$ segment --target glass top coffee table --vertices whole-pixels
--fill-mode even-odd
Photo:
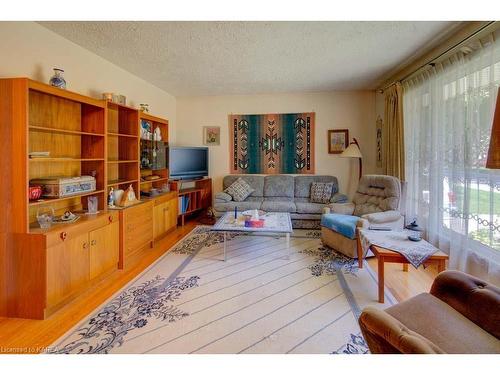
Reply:
[[[260,216],[261,219],[264,219],[264,223],[263,227],[245,227],[245,219],[242,213],[238,213],[236,220],[235,217],[234,212],[226,212],[216,223],[210,230],[213,231],[223,232],[224,238],[223,245],[224,257],[224,261],[226,261],[226,236],[228,232],[239,232],[262,233],[284,234],[286,242],[286,249],[289,250],[290,244],[290,234],[293,232],[290,214],[286,212],[271,212]]]

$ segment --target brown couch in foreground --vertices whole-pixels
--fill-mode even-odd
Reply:
[[[359,319],[360,327],[372,353],[399,353],[412,354],[423,353],[500,353],[500,289],[468,274],[456,271],[446,271],[439,274],[432,285],[430,293],[424,293],[384,310],[369,307],[364,310]]]

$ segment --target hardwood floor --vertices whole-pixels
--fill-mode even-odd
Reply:
[[[35,320],[0,318],[0,353],[37,353],[42,351],[71,328],[145,269],[153,262],[165,253],[197,225],[197,221],[188,221],[184,227],[180,227],[170,233],[166,237],[156,244],[147,257],[142,259],[130,269],[117,271],[88,291],[80,296],[45,320]],[[409,267],[409,272],[403,272],[401,264],[387,264],[385,274],[386,286],[399,301],[429,290],[433,280],[437,274],[437,270],[430,266],[426,270]],[[376,259],[368,259],[371,268],[376,272],[377,270]]]

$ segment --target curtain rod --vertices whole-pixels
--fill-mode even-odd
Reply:
[[[486,29],[491,27],[493,25],[498,23],[498,21],[489,21],[488,23],[482,26],[477,30],[463,39],[448,48],[437,56],[430,59],[417,68],[413,70],[400,79],[393,81],[376,90],[381,93],[396,82],[402,82],[406,80],[425,67],[429,65],[435,64],[435,61],[440,59],[451,51],[459,47],[460,47],[471,39],[475,37]]]

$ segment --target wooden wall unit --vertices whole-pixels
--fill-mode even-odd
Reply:
[[[70,91],[63,90],[25,78],[0,79],[0,136],[2,140],[3,158],[0,169],[1,182],[0,201],[4,214],[0,216],[0,316],[42,319],[108,274],[139,256],[167,231],[176,226],[172,221],[177,209],[177,193],[173,192],[149,199],[135,206],[117,211],[108,210],[107,198],[110,187],[124,189],[131,184],[140,198],[141,175],[139,160],[139,142],[140,116],[161,125],[164,140],[168,142],[168,121],[145,114],[140,114],[137,109],[87,97]],[[96,191],[69,197],[28,201],[29,180],[57,176],[72,177],[90,174],[96,171]],[[70,224],[53,224],[50,229],[41,230],[36,221],[37,210],[51,206],[59,216],[68,210],[75,211],[86,210],[88,196],[97,196],[99,201],[99,213],[95,215],[81,215],[79,220]],[[29,152],[50,151],[48,158],[29,158]],[[153,182],[149,186],[158,186],[168,181],[168,168],[161,172],[163,180]]]

